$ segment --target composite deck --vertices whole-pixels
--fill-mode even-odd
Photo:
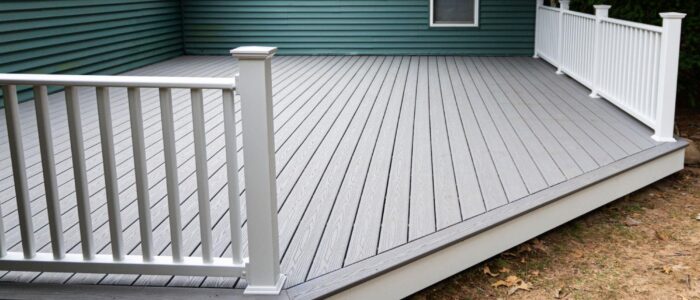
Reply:
[[[583,177],[594,182],[597,171],[640,154],[671,152],[669,144],[658,144],[651,139],[652,131],[604,100],[588,98],[588,90],[564,76],[558,76],[547,63],[527,57],[294,56],[273,58],[273,83],[280,242],[282,270],[288,277],[287,288],[340,272],[347,267],[411,245],[429,250],[429,236],[477,218],[481,225],[456,234],[463,237],[506,219],[502,211],[511,207],[510,216],[522,213],[529,208],[517,205],[519,200],[536,197],[554,200],[565,192],[556,188]],[[227,196],[221,96],[214,91],[205,91],[207,142],[215,253],[229,257]],[[173,91],[185,248],[193,255],[198,255],[199,237],[191,111],[188,90]],[[169,255],[166,189],[157,90],[144,89],[142,93],[155,249],[162,255]],[[132,253],[140,253],[135,190],[126,91],[112,88],[112,108],[125,244]],[[245,280],[223,278],[19,272],[4,272],[0,280],[6,282],[209,287],[245,287]],[[80,94],[95,241],[101,254],[110,251],[94,89],[80,88]],[[80,249],[64,97],[62,92],[50,96],[59,188],[67,246],[75,253]],[[39,252],[51,252],[33,102],[20,104],[28,179]],[[224,77],[236,74],[236,61],[229,57],[182,57],[132,71],[127,75],[198,76]],[[0,200],[8,244],[13,251],[21,251],[4,115],[0,116]],[[242,199],[245,204],[245,182],[241,183]],[[352,274],[360,281],[362,274]]]

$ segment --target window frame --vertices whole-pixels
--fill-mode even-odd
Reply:
[[[429,26],[432,27],[479,27],[479,23],[480,19],[479,17],[480,13],[479,8],[479,0],[474,0],[474,19],[473,23],[440,23],[438,20],[437,24],[434,19],[434,0],[429,0],[430,5],[429,18]]]

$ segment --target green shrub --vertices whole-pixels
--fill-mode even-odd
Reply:
[[[610,17],[650,24],[661,25],[662,20],[658,14],[662,12],[679,12],[688,14],[683,21],[678,88],[678,104],[694,107],[700,106],[700,93],[698,84],[700,76],[700,0],[575,0],[571,0],[571,9],[575,11],[594,13],[593,4],[608,4],[612,6],[610,10]]]

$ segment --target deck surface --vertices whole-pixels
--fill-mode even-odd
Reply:
[[[588,91],[566,76],[557,76],[548,64],[531,58],[368,56],[292,56],[273,59],[273,82],[280,241],[283,272],[288,276],[287,287],[292,287],[408,243],[421,243],[421,238],[477,216],[488,218],[490,212],[656,146],[650,130],[604,100],[588,98]],[[215,252],[222,256],[229,256],[227,196],[221,96],[214,91],[205,91],[205,109]],[[142,93],[155,249],[162,255],[170,254],[164,165],[157,90],[143,89]],[[186,254],[197,255],[199,245],[194,157],[189,92],[174,89],[173,96]],[[112,108],[125,244],[132,254],[140,253],[133,166],[126,94],[125,89],[111,89]],[[110,253],[100,142],[94,89],[80,88],[88,177],[96,244],[101,253]],[[223,278],[18,272],[0,273],[0,281],[83,284],[225,287],[245,287],[245,280]],[[76,253],[80,248],[64,96],[63,92],[50,95],[53,134],[66,245]],[[37,241],[41,252],[51,252],[33,101],[20,104],[29,187]],[[229,57],[182,57],[132,71],[127,75],[197,76],[226,77],[237,73],[236,61]],[[0,200],[8,244],[12,251],[21,251],[4,113],[0,118]],[[240,188],[245,203],[244,181]]]

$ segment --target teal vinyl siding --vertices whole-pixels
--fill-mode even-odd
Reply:
[[[0,6],[0,73],[99,74],[115,74],[178,56],[183,54],[183,49],[180,2],[176,0],[58,0],[54,1],[1,1]],[[31,98],[31,91],[24,87],[20,93],[20,99]]]
[[[243,1],[224,0],[212,1],[183,0],[185,52],[189,54],[227,54],[228,50],[243,45],[266,45],[280,47],[279,54],[358,54],[399,55],[403,54],[456,55],[532,55],[533,48],[535,0],[480,0],[480,25],[476,28],[429,28],[429,0],[346,0],[286,1],[255,0]]]

